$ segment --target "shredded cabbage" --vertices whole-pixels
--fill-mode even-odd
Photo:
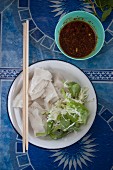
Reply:
[[[36,136],[44,136],[48,135],[53,139],[57,139],[61,138],[65,136],[71,132],[75,131],[79,131],[81,126],[86,124],[89,116],[89,111],[86,107],[85,104],[87,101],[87,97],[88,97],[87,93],[88,89],[86,88],[81,88],[81,87],[78,83],[74,82],[66,82],[68,81],[64,82],[64,86],[61,90],[62,98],[60,99],[52,105],[52,108],[48,111],[44,113],[47,117],[47,120],[45,130],[46,132],[42,134],[38,133],[37,132]]]

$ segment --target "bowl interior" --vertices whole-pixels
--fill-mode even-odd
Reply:
[[[58,47],[61,52],[68,57],[75,59],[82,60],[87,59],[91,57],[92,57],[98,53],[103,45],[105,37],[104,29],[100,21],[93,15],[87,12],[83,11],[73,11],[75,12],[71,12],[67,14],[59,20],[59,21],[56,27],[55,32],[55,40]],[[60,46],[59,39],[59,35],[62,28],[65,24],[70,23],[68,22],[75,20],[73,19],[77,18],[77,20],[85,21],[85,22],[89,23],[95,32],[97,36],[97,41],[95,49],[90,54],[83,58],[77,59],[79,58],[74,58],[70,56],[69,56],[64,52]]]
[[[97,108],[97,104],[96,95],[93,87],[91,83],[84,73],[79,69],[76,67],[72,65],[61,61],[54,60],[50,60],[46,61],[43,61],[30,66],[30,70],[29,71],[31,76],[35,67],[39,67],[44,68],[50,71],[54,74],[55,72],[60,73],[65,80],[75,81],[79,83],[83,87],[87,87],[89,88],[88,93],[88,100],[94,99],[93,100],[93,102],[91,102],[87,103],[87,108],[88,108],[90,112],[90,116],[88,120],[87,125],[83,126],[80,131],[75,133],[71,133],[67,136],[61,139],[57,140],[53,140],[47,137],[43,138],[39,137],[39,138],[34,137],[34,134],[32,129],[29,125],[29,142],[37,146],[50,149],[62,148],[70,145],[78,141],[79,140],[87,133],[91,126],[94,120],[96,113]],[[8,108],[9,116],[13,125],[19,134],[21,134],[22,130],[22,126],[21,109],[14,109],[12,106],[13,101],[15,97],[18,93],[20,89],[22,86],[22,74],[20,74],[15,80],[12,85],[9,93],[8,100]]]

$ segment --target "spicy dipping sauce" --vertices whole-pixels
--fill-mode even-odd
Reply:
[[[97,40],[97,39],[96,35],[91,26],[87,23],[83,21],[78,21],[76,20],[68,23],[61,29],[59,39],[60,45],[63,51],[68,55],[74,58],[81,58],[85,57],[91,53],[95,48]]]

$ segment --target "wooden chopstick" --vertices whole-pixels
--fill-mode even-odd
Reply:
[[[29,77],[29,22],[27,19],[26,24],[26,150],[28,150],[28,91]]]
[[[26,41],[26,26],[24,22],[23,25],[23,112],[22,116],[23,122],[23,135],[22,133],[23,141],[23,151],[25,154],[25,143],[26,139],[24,138],[26,138],[25,129],[25,123],[26,125],[25,120],[26,122],[25,115],[25,109],[26,111],[25,106],[25,99],[26,101],[25,96],[25,83],[26,85],[25,80],[25,74],[26,76],[25,71],[25,59],[26,51],[25,47]]]
[[[25,153],[26,150],[28,150],[28,84],[29,74],[28,70],[29,62],[29,21],[25,21],[27,22],[23,23],[23,152]]]

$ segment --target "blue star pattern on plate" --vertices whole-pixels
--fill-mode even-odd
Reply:
[[[58,167],[63,164],[63,169],[64,169],[68,166],[69,168],[70,169],[68,170],[73,169],[77,170],[78,165],[81,169],[83,169],[83,165],[88,166],[89,161],[90,162],[93,162],[93,160],[95,156],[95,152],[98,152],[98,146],[96,145],[99,145],[95,143],[95,138],[91,138],[91,134],[89,134],[82,138],[82,140],[76,144],[76,147],[72,146],[70,150],[70,146],[69,148],[65,148],[64,150],[52,150],[50,151],[54,153],[49,157],[53,157],[54,158],[54,162],[57,162],[58,163]]]

